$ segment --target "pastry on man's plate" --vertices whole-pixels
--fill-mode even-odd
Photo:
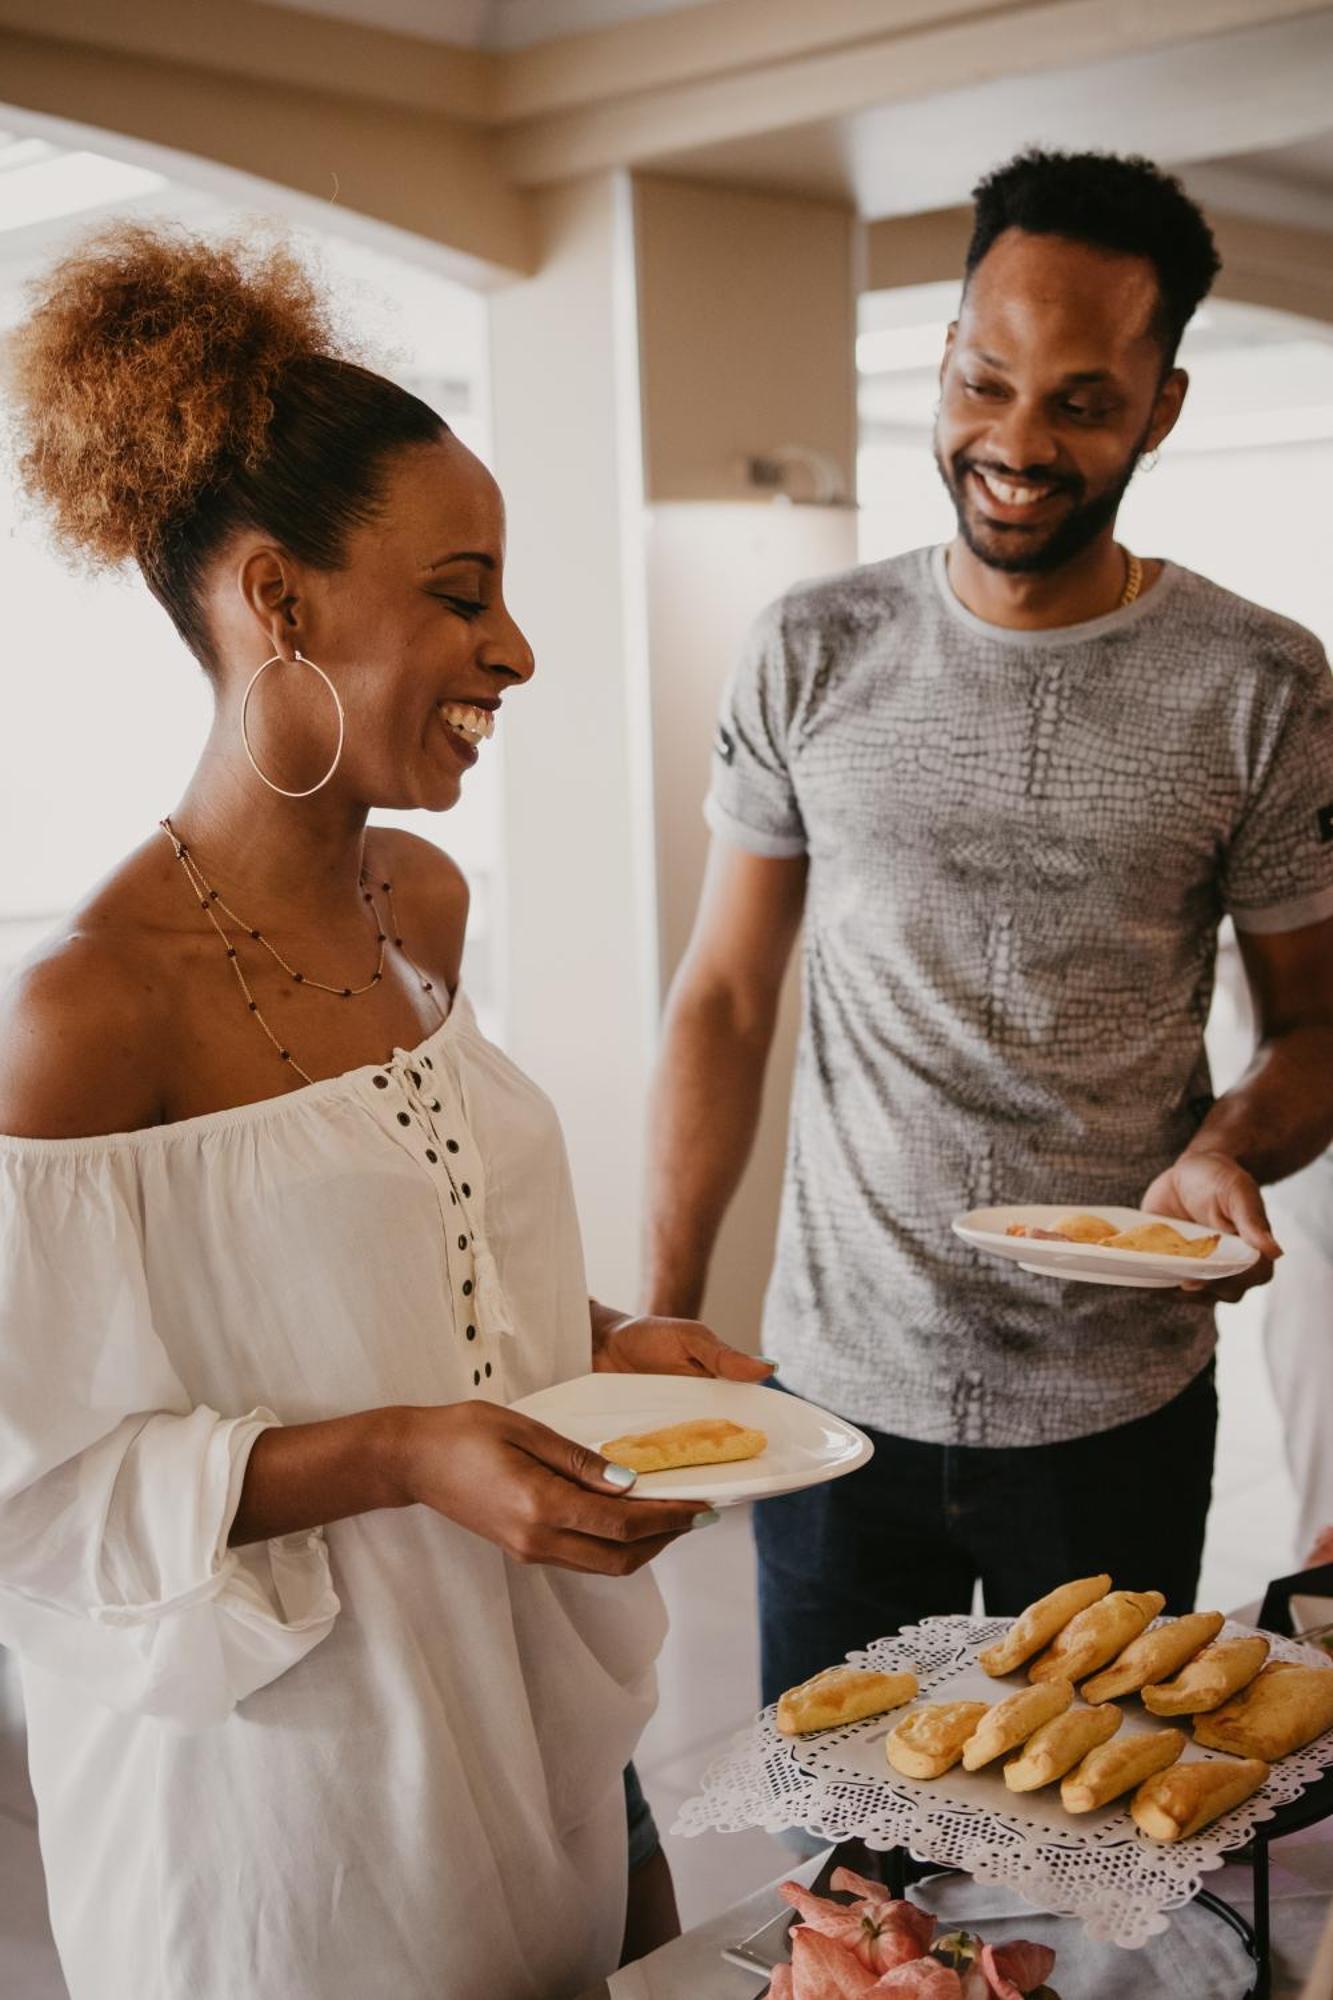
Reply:
[[[1155,1840],[1171,1842],[1192,1836],[1255,1793],[1269,1776],[1269,1765],[1261,1759],[1178,1761],[1143,1782],[1131,1803],[1131,1813],[1140,1830]]]
[[[885,1713],[915,1698],[920,1689],[916,1675],[910,1671],[882,1672],[839,1665],[827,1668],[781,1696],[777,1706],[776,1727],[786,1735],[803,1735]]]
[[[1053,1681],[1020,1689],[991,1707],[964,1746],[962,1760],[965,1770],[974,1771],[1018,1748],[1040,1727],[1067,1709],[1073,1701],[1073,1688],[1067,1681]]]
[[[1082,1680],[1117,1656],[1163,1609],[1165,1599],[1161,1592],[1118,1590],[1104,1596],[1076,1615],[1028,1669],[1030,1681],[1057,1679]]]
[[[1158,1221],[1143,1224],[1113,1235],[1103,1241],[1102,1248],[1124,1250],[1160,1256],[1178,1256],[1199,1259],[1208,1257],[1217,1247],[1221,1239],[1218,1233],[1189,1238],[1168,1223]]]
[[[1203,1646],[1215,1638],[1225,1622],[1220,1612],[1193,1612],[1147,1630],[1129,1644],[1108,1666],[1082,1685],[1083,1699],[1095,1703],[1116,1699],[1162,1681],[1182,1668]]]
[[[1074,1616],[1105,1595],[1111,1588],[1111,1576],[1105,1573],[1063,1584],[1027,1607],[1003,1636],[979,1652],[977,1662],[989,1676],[998,1677],[1012,1672],[1048,1644]]]
[[[1004,1777],[1007,1788],[1016,1792],[1034,1791],[1063,1777],[1093,1749],[1108,1741],[1122,1725],[1122,1712],[1112,1703],[1091,1707],[1078,1704],[1039,1727],[1025,1743],[1020,1754],[1005,1765]]]
[[[1198,1743],[1242,1757],[1276,1760],[1312,1742],[1333,1726],[1333,1668],[1283,1660],[1269,1662],[1243,1692],[1214,1711],[1201,1716],[1193,1728]]]
[[[650,1432],[620,1436],[600,1445],[602,1457],[642,1474],[739,1461],[756,1457],[766,1449],[768,1440],[764,1432],[720,1418],[701,1418],[669,1425]]]
[[[958,1762],[969,1739],[990,1705],[972,1700],[930,1704],[909,1712],[884,1740],[888,1764],[906,1777],[929,1780],[943,1775]]]
[[[1171,1679],[1142,1687],[1141,1699],[1150,1712],[1157,1715],[1193,1714],[1216,1709],[1256,1678],[1269,1654],[1269,1640],[1257,1634],[1212,1641]]]
[[[1049,1228],[1021,1223],[1010,1225],[1005,1234],[1014,1237],[1080,1243],[1100,1243],[1116,1235],[1117,1230],[1115,1225],[1096,1215],[1079,1213],[1061,1219]]]
[[[1061,1782],[1061,1800],[1067,1811],[1078,1813],[1094,1810],[1113,1801],[1177,1759],[1187,1745],[1183,1730],[1169,1729],[1113,1739],[1090,1751]]]

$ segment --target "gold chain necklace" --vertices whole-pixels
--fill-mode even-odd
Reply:
[[[187,844],[180,838],[168,814],[159,823],[170,841],[198,902],[221,941],[248,1008],[277,1053],[307,1084],[316,1081],[294,1058],[263,1016],[242,968],[238,948],[231,941],[217,913],[221,911],[239,930],[261,946],[293,982],[346,1000],[366,994],[382,981],[386,949],[392,932],[392,942],[425,991],[434,997],[434,985],[408,955],[398,929],[391,881],[383,881],[380,886],[385,896],[390,930],[386,932],[373,894],[366,886],[367,879],[364,867],[359,874],[360,889],[375,924],[378,953],[376,968],[369,981],[359,987],[331,985],[294,968],[263,933],[236,913],[204,876]],[[443,1021],[446,1012],[435,999],[436,1008]]]
[[[1125,583],[1117,608],[1125,608],[1134,602],[1140,594],[1144,575],[1143,565],[1140,559],[1130,551],[1125,550],[1126,570]]]

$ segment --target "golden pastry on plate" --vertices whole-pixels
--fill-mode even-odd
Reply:
[[[643,1474],[744,1460],[756,1457],[766,1449],[768,1440],[764,1432],[720,1418],[700,1418],[670,1425],[647,1433],[624,1435],[601,1444],[601,1455],[608,1460]]]
[[[1178,1761],[1143,1782],[1131,1803],[1131,1814],[1141,1831],[1157,1841],[1172,1841],[1189,1838],[1256,1792],[1269,1776],[1269,1764],[1259,1759]]]
[[[1009,1225],[1005,1233],[1012,1237],[1079,1243],[1099,1243],[1117,1235],[1117,1226],[1096,1215],[1080,1213],[1062,1218],[1049,1227],[1031,1224],[1017,1223]]]
[[[916,1675],[909,1671],[883,1672],[840,1665],[827,1668],[781,1696],[777,1706],[776,1727],[786,1735],[804,1735],[880,1714],[901,1706],[916,1697],[919,1688]]]
[[[1037,1729],[1024,1745],[1020,1755],[1009,1760],[1004,1769],[1005,1786],[1016,1793],[1037,1790],[1064,1776],[1093,1749],[1108,1741],[1122,1725],[1122,1713],[1113,1703],[1092,1707],[1080,1705],[1072,1707]]]
[[[958,1763],[968,1739],[988,1710],[985,1702],[959,1701],[933,1704],[909,1712],[884,1741],[888,1764],[903,1775],[919,1779],[932,1779],[942,1775]]]
[[[1012,1672],[1048,1644],[1075,1615],[1106,1595],[1112,1584],[1108,1573],[1064,1583],[1026,1608],[1001,1638],[979,1652],[977,1662],[989,1676],[998,1677]]]
[[[1082,1686],[1084,1700],[1098,1702],[1120,1698],[1173,1675],[1222,1629],[1223,1615],[1217,1612],[1193,1612],[1141,1633],[1105,1668]]]
[[[1269,1641],[1258,1634],[1213,1641],[1184,1666],[1173,1679],[1143,1686],[1140,1698],[1152,1714],[1160,1715],[1193,1714],[1217,1708],[1253,1680],[1264,1665],[1269,1651]]]
[[[1166,1222],[1150,1222],[1112,1235],[1104,1240],[1101,1247],[1161,1256],[1165,1255],[1198,1258],[1208,1257],[1222,1240],[1219,1234],[1211,1234],[1199,1237],[1188,1237]]]
[[[1333,1668],[1281,1660],[1268,1663],[1243,1693],[1195,1721],[1194,1736],[1200,1744],[1243,1757],[1274,1761],[1310,1743],[1333,1726]]]
[[[1068,1708],[1073,1700],[1073,1686],[1065,1681],[1052,1681],[1021,1689],[990,1707],[963,1748],[962,1761],[965,1770],[974,1771],[1019,1747],[1043,1724],[1047,1723]]]
[[[1077,1615],[1057,1634],[1050,1646],[1029,1666],[1029,1680],[1037,1681],[1060,1678],[1079,1682],[1119,1654],[1162,1610],[1166,1599],[1159,1591],[1138,1592],[1119,1590],[1099,1599]]]
[[[1090,1751],[1061,1782],[1061,1799],[1067,1811],[1078,1813],[1094,1810],[1113,1801],[1177,1759],[1187,1745],[1183,1731],[1171,1727],[1164,1730],[1114,1739]]]

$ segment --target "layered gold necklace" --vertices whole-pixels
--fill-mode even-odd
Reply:
[[[220,940],[248,1008],[278,1055],[306,1084],[315,1081],[285,1047],[260,1010],[242,966],[239,949],[221,921],[224,916],[234,927],[236,933],[261,946],[294,984],[350,1001],[371,991],[383,980],[387,947],[391,942],[426,993],[430,994],[442,1021],[446,1011],[434,997],[435,987],[408,954],[398,928],[391,881],[380,881],[379,888],[385,899],[386,926],[363,866],[359,876],[359,887],[373,924],[378,952],[375,968],[369,979],[360,985],[330,984],[294,967],[263,932],[237,913],[205,877],[191,849],[180,837],[168,815],[159,822],[171,843],[197,901]]]

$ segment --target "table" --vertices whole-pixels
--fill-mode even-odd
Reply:
[[[783,1907],[773,1883],[581,1996],[579,2000],[754,2000],[763,1989],[759,1978],[721,1960],[721,1948],[752,1933]],[[1272,2000],[1333,2000],[1333,1970],[1325,1962],[1320,1991],[1307,1994],[1305,1988],[1333,1902],[1333,1821],[1287,1836],[1272,1847],[1270,1892],[1273,1957]],[[1142,1975],[1135,1984],[1135,1952],[1116,1952],[1114,1983],[1100,1979],[1096,1990],[1063,1978],[1058,1964],[1054,1979],[1067,2000],[1136,2000],[1146,1989]],[[1251,1870],[1243,1862],[1230,1862],[1208,1875],[1206,1886],[1247,1915],[1253,1917]],[[1035,1914],[999,1890],[989,1892],[997,1912]],[[819,1871],[824,1857],[792,1867],[791,1878],[809,1883]],[[1214,2000],[1212,1993],[1181,1991],[1177,2000]],[[974,1914],[973,1920],[985,1928],[985,1918]]]

